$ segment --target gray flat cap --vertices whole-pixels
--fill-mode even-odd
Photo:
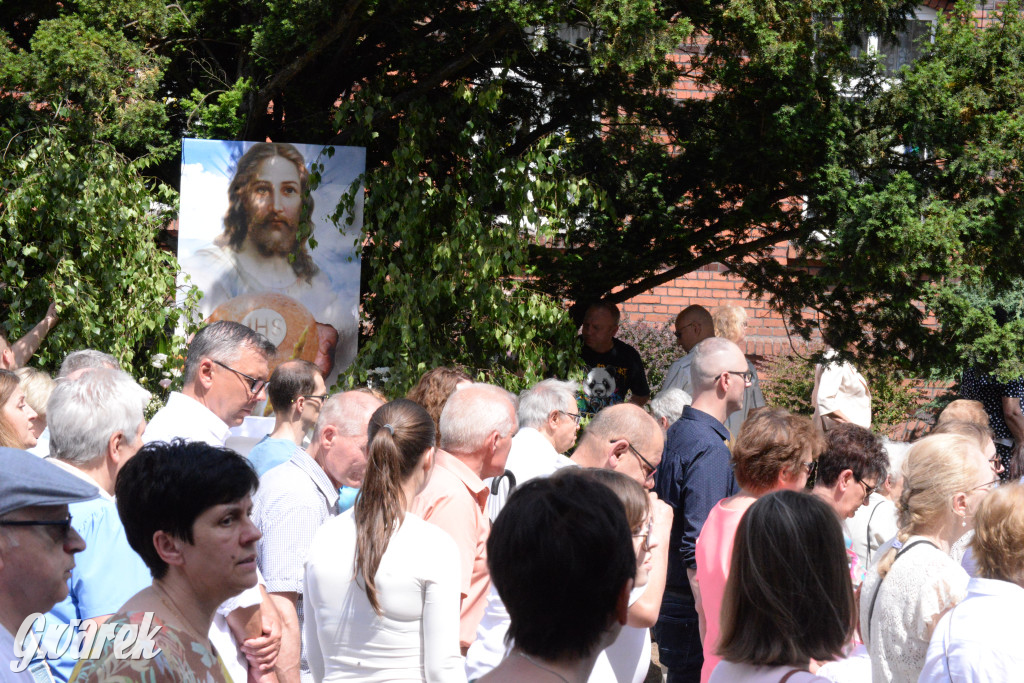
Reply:
[[[94,499],[100,495],[97,487],[26,451],[9,448],[0,448],[0,515],[29,506],[46,506],[67,504]]]

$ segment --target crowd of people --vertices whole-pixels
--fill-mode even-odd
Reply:
[[[367,388],[331,393],[316,363],[277,359],[274,344],[242,324],[222,320],[205,326],[190,340],[180,389],[146,422],[149,395],[110,355],[90,349],[70,353],[54,379],[27,368],[0,336],[0,650],[11,666],[0,666],[0,681],[278,682],[323,681],[580,681],[637,683],[664,675],[670,683],[1015,680],[1021,670],[1011,643],[1024,597],[1024,490],[1010,479],[984,401],[953,401],[931,434],[906,445],[872,434],[869,385],[849,362],[826,362],[816,371],[814,419],[764,405],[755,368],[742,350],[746,314],[733,306],[714,313],[693,305],[676,317],[676,337],[683,352],[653,398],[637,351],[617,338],[618,310],[605,302],[587,311],[581,339],[589,372],[584,383],[548,378],[516,395],[451,368],[431,368],[403,398]],[[269,396],[273,419],[256,416]]]

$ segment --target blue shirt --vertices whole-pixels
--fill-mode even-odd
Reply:
[[[247,457],[259,476],[261,476],[271,469],[286,462],[297,452],[304,452],[292,440],[288,439],[271,438],[266,436],[256,444],[248,454]]]
[[[686,569],[696,569],[695,544],[710,511],[721,500],[738,492],[730,462],[731,454],[724,441],[730,436],[724,425],[712,416],[686,405],[680,418],[668,430],[664,455],[657,473],[655,490],[660,499],[675,508],[670,537],[666,589],[689,595],[691,591]]]
[[[107,495],[93,500],[68,505],[73,527],[86,542],[86,550],[75,554],[75,565],[69,580],[69,595],[45,615],[48,630],[57,622],[68,624],[74,619],[85,619],[114,614],[134,595],[151,584],[152,576],[142,560],[129,545],[114,502]],[[49,661],[54,678],[61,681],[68,680],[77,661],[70,652],[64,652],[60,659]],[[65,635],[60,644],[65,644],[70,636]]]

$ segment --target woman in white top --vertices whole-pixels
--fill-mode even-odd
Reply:
[[[877,565],[871,569],[862,586],[860,601],[861,634],[872,659],[872,678],[877,683],[890,681],[911,683],[917,681],[923,667],[929,640],[940,617],[965,597],[968,575],[948,554],[956,541],[973,526],[974,516],[982,499],[998,482],[998,477],[980,449],[976,439],[953,434],[927,436],[914,444],[908,453],[899,508],[900,530],[895,539],[879,548]]]
[[[466,680],[459,649],[459,553],[453,540],[439,528],[406,511],[409,502],[425,486],[433,465],[435,431],[433,422],[423,407],[402,398],[378,408],[368,426],[368,462],[360,497],[352,509],[326,523],[317,531],[306,564],[304,629],[310,667],[316,681],[356,680],[361,681],[449,682]]]
[[[1024,652],[1020,646],[1020,634],[1024,625],[1024,543],[1024,486],[1014,484],[1000,487],[987,496],[978,508],[973,545],[979,576],[970,580],[966,598],[940,620],[928,647],[926,663],[919,680],[925,683],[956,681],[1018,681],[1024,668]]]
[[[829,505],[813,495],[783,489],[761,497],[748,508],[737,529],[721,612],[721,636],[717,653],[723,658],[711,672],[710,683],[828,683],[809,671],[812,660],[824,661],[838,656],[853,633],[856,608],[851,585],[843,533],[837,515]]]

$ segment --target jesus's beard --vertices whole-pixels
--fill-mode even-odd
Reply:
[[[293,253],[297,253],[301,245],[297,235],[298,231],[297,226],[293,226],[284,221],[276,220],[269,220],[256,223],[251,223],[248,230],[248,238],[257,251],[264,257],[287,256]]]

